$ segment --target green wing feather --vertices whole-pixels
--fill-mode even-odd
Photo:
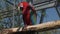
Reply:
[[[35,15],[34,14],[32,10],[30,14],[31,15],[31,19],[33,24],[35,25],[37,20]]]

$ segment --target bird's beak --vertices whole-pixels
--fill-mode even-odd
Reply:
[[[18,10],[20,10],[20,7],[18,7]]]

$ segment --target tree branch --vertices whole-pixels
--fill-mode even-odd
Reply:
[[[38,31],[43,32],[41,31],[46,31],[54,29],[60,28],[60,21],[51,21],[53,22],[49,22],[40,24],[29,26],[27,26],[25,30],[22,31],[22,29],[21,27],[19,31],[21,34],[21,32],[33,31]],[[16,33],[18,28],[13,28],[9,29],[5,29],[2,31],[7,30],[9,30],[12,31],[7,33],[13,33],[13,32]]]

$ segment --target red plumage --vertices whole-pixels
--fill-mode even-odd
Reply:
[[[24,25],[32,25],[32,23],[30,17],[30,8],[28,7],[29,5],[30,4],[26,2],[21,2],[20,4],[19,2],[18,7],[22,6],[21,5],[21,3],[24,4],[23,5],[23,9],[22,14],[23,12],[23,17]]]

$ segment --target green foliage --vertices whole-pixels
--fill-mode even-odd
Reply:
[[[46,12],[45,9],[44,10],[43,8],[41,12],[43,16],[46,16]]]
[[[44,18],[46,14],[46,13],[45,9],[42,9],[41,12],[40,23],[42,23]]]
[[[60,4],[60,0],[56,0],[59,2]]]
[[[0,4],[0,10],[2,9],[2,5]],[[1,13],[0,14],[0,20],[2,20]],[[1,3],[1,0],[0,2]],[[1,12],[2,11],[0,11],[0,12]]]
[[[3,26],[4,25],[0,23],[0,30],[4,28]]]

